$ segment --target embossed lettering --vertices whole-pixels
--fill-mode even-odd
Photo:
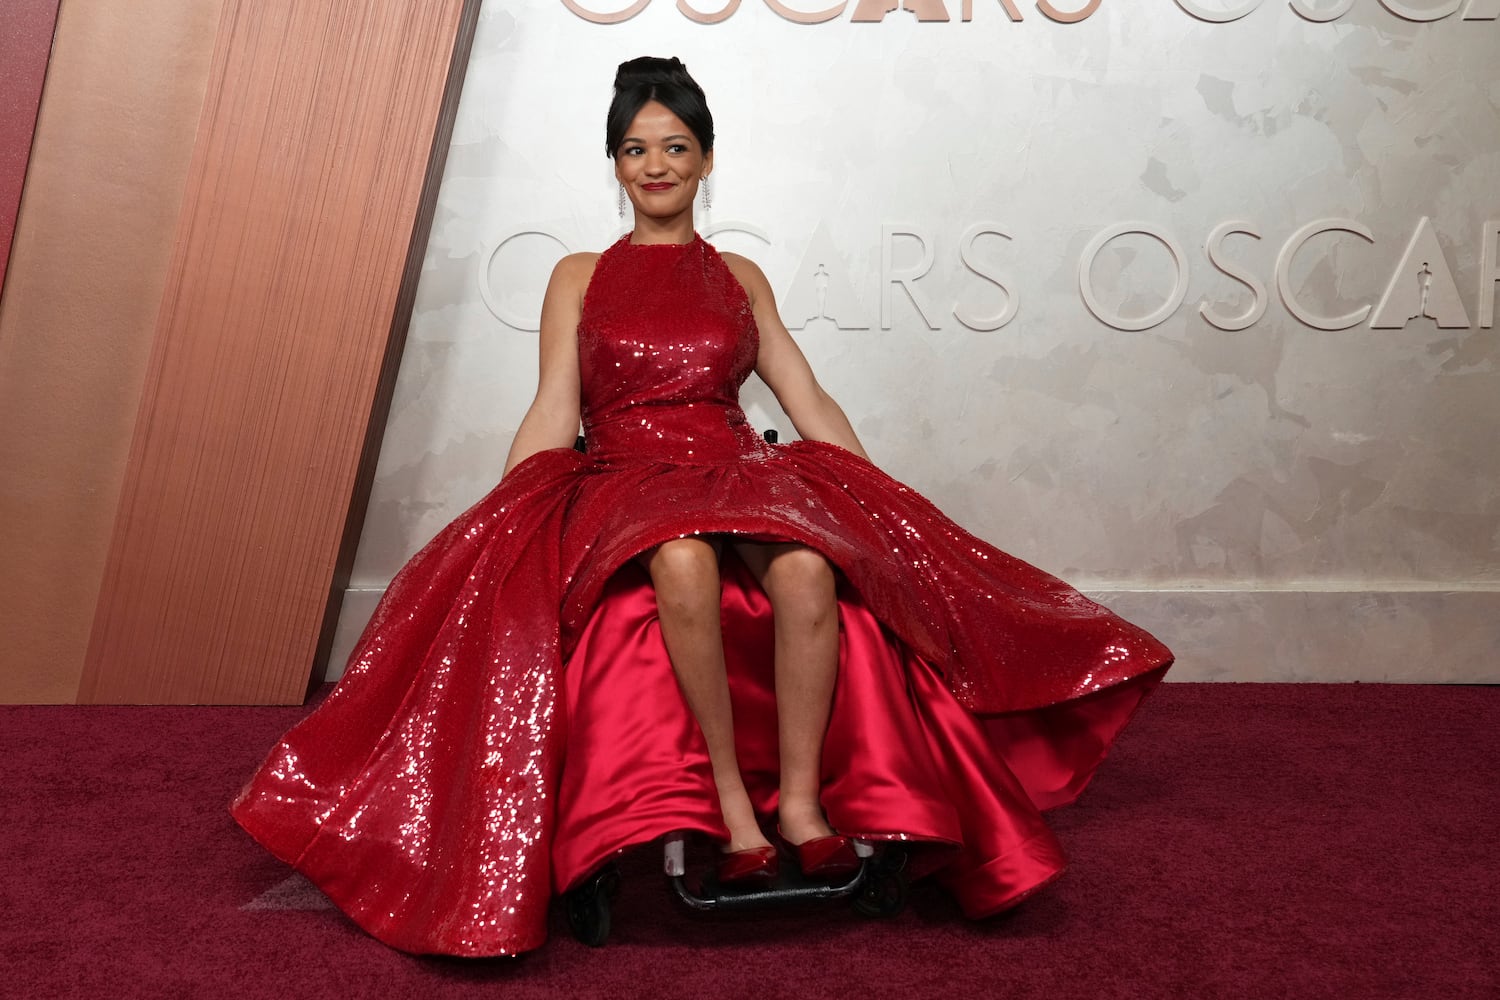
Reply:
[[[843,0],[834,6],[819,11],[803,12],[787,7],[778,0],[764,0],[767,7],[783,18],[796,23],[807,24],[816,24],[834,19],[841,15],[847,6],[847,0]]]
[[[1016,6],[1014,0],[998,0],[1004,10],[1012,22],[1019,22],[1023,20],[1022,14]],[[973,12],[973,0],[962,0],[961,11],[961,19],[965,22],[971,21]]]
[[[1150,223],[1140,222],[1125,222],[1113,225],[1097,233],[1085,247],[1079,265],[1079,287],[1086,305],[1093,315],[1111,327],[1128,331],[1146,330],[1159,324],[1171,316],[1184,299],[1188,284],[1188,270],[1184,251],[1174,237]],[[1166,247],[1173,259],[1175,270],[1174,288],[1166,300],[1157,310],[1139,318],[1127,318],[1111,313],[1099,302],[1092,285],[1092,265],[1099,252],[1112,240],[1129,233],[1150,236]]]
[[[997,287],[1004,293],[1005,303],[1000,312],[992,317],[971,317],[961,310],[961,304],[955,304],[953,315],[962,324],[972,330],[984,332],[996,330],[1004,326],[1014,318],[1019,308],[1019,296],[1002,280],[1000,274],[987,268],[982,259],[977,259],[972,247],[981,235],[993,235],[1008,240],[1012,238],[997,226],[990,223],[976,223],[968,228],[960,238],[959,247],[961,261],[969,271]]]
[[[1492,328],[1494,324],[1496,293],[1496,284],[1500,282],[1500,220],[1488,220],[1481,228],[1482,240],[1478,317],[1480,328],[1487,329]]]
[[[562,0],[563,5],[569,10],[581,18],[597,24],[615,24],[628,20],[643,11],[652,0],[638,0],[626,8],[616,12],[607,12],[603,13],[588,10],[574,0]]]
[[[949,17],[942,0],[903,0],[900,4],[901,9],[913,13],[919,22],[947,22]],[[850,21],[868,23],[882,21],[887,14],[897,9],[897,0],[860,0]]]
[[[502,296],[495,288],[492,279],[495,260],[506,245],[512,241],[524,236],[539,236],[557,243],[562,249],[561,257],[573,252],[566,242],[560,237],[544,230],[533,229],[515,232],[500,240],[489,253],[480,255],[478,281],[481,298],[489,312],[503,323],[517,330],[535,332],[540,329],[539,306],[535,312],[524,316],[511,311],[502,300]]]
[[[1445,255],[1432,228],[1429,217],[1423,216],[1417,225],[1375,311],[1370,327],[1392,329],[1405,327],[1410,320],[1422,317],[1433,319],[1440,328],[1469,327],[1469,321]]]
[[[1405,19],[1416,22],[1427,22],[1439,20],[1450,16],[1457,11],[1464,0],[1453,0],[1434,8],[1417,8],[1399,0],[1379,0],[1387,10]]]
[[[899,285],[930,330],[940,329],[929,316],[929,308],[925,308],[919,291],[913,287],[913,282],[927,274],[933,265],[935,255],[931,239],[911,227],[883,226],[881,245],[881,291],[880,314],[881,329],[889,330],[892,325],[892,285]],[[915,266],[901,272],[895,272],[893,261],[896,236],[906,236],[917,240],[921,247],[921,258]]]
[[[1357,221],[1332,218],[1312,222],[1300,228],[1284,244],[1278,256],[1276,271],[1277,288],[1284,304],[1290,313],[1305,325],[1324,330],[1342,330],[1358,324],[1370,313],[1370,306],[1366,305],[1341,317],[1325,317],[1311,312],[1298,302],[1291,286],[1290,270],[1293,259],[1300,248],[1315,235],[1330,232],[1348,232],[1359,236],[1371,244],[1375,241],[1370,230]]]
[[[1352,8],[1354,0],[1341,0],[1325,10],[1311,6],[1306,0],[1290,0],[1290,7],[1299,15],[1307,20],[1317,22],[1329,22],[1342,17]]]
[[[709,24],[718,23],[726,20],[736,12],[740,5],[741,0],[728,0],[718,12],[707,13],[698,11],[688,4],[686,0],[677,0],[677,7],[679,11],[689,18],[699,23]]]
[[[1058,10],[1049,0],[1037,0],[1036,6],[1043,15],[1054,21],[1062,23],[1076,23],[1086,19],[1098,10],[1102,0],[1090,0],[1080,9],[1071,12]]]
[[[1200,301],[1199,312],[1210,324],[1227,331],[1243,330],[1257,322],[1264,315],[1268,298],[1265,286],[1254,274],[1221,256],[1223,242],[1230,234],[1244,234],[1259,240],[1261,236],[1251,223],[1242,221],[1227,221],[1216,226],[1206,241],[1207,256],[1218,271],[1248,287],[1252,293],[1252,302],[1244,312],[1235,317],[1226,317],[1214,310],[1205,298]]]
[[[1263,0],[1251,0],[1240,7],[1232,10],[1216,9],[1205,7],[1196,0],[1175,0],[1179,7],[1195,18],[1212,23],[1225,23],[1240,19],[1259,8]]]

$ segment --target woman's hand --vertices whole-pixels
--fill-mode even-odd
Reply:
[[[577,332],[584,293],[600,254],[580,253],[566,256],[555,266],[546,291],[541,315],[539,353],[539,376],[537,392],[515,435],[505,466],[506,474],[526,459],[543,450],[572,446],[578,433],[581,401]]]
[[[868,461],[868,457],[842,409],[820,385],[804,355],[782,322],[768,281],[758,266],[748,259],[735,254],[723,254],[724,259],[747,293],[760,335],[756,372],[772,391],[802,439],[836,444]]]

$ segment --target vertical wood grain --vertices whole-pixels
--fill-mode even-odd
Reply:
[[[48,60],[57,19],[59,0],[7,0],[7,8],[0,22],[0,82],[0,296],[3,292],[4,281]]]
[[[225,6],[168,282],[79,694],[79,702],[291,703],[302,699],[330,616],[331,595],[358,521],[399,353],[479,0],[330,0],[316,5],[229,0]]]
[[[149,364],[220,21],[221,0],[131,0],[71,0],[60,7],[46,78],[0,310],[0,703],[71,703],[76,701]]]

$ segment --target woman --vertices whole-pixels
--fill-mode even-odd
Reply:
[[[606,143],[636,228],[604,253],[568,256],[555,270],[543,305],[539,391],[517,433],[501,484],[425,547],[393,581],[334,693],[278,746],[232,807],[238,821],[381,940],[409,951],[478,955],[516,953],[541,944],[549,895],[579,883],[613,853],[678,829],[700,830],[722,843],[721,880],[767,881],[780,862],[759,821],[773,812],[790,857],[811,876],[839,874],[855,864],[848,836],[919,841],[918,871],[935,873],[972,917],[1006,908],[1062,871],[1062,853],[1038,812],[1076,797],[1135,708],[1171,662],[1165,647],[1056,580],[966,534],[917,494],[870,465],[841,409],[822,391],[778,316],[767,280],[749,260],[717,253],[693,233],[693,200],[713,168],[713,126],[702,92],[678,61],[641,58],[620,66]],[[754,433],[737,402],[737,389],[753,368],[772,388],[803,440],[774,448]],[[587,454],[570,449],[581,413]]]

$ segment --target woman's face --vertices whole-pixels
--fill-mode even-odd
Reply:
[[[631,123],[615,155],[615,173],[638,213],[659,220],[691,212],[700,179],[707,177],[712,169],[712,152],[705,156],[699,142],[690,129],[664,105],[652,100],[644,105]]]

